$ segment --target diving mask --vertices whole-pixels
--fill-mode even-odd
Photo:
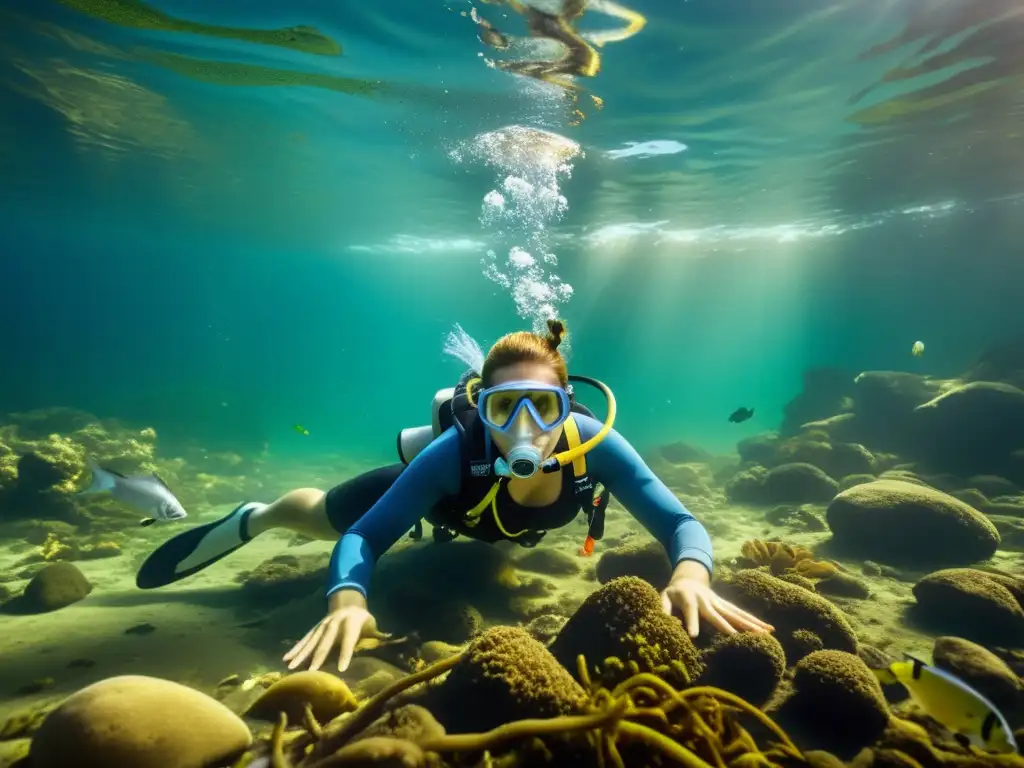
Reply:
[[[483,390],[478,394],[478,411],[485,425],[494,431],[505,433],[514,425],[521,411],[525,408],[540,431],[547,432],[557,428],[568,418],[571,406],[568,393],[560,387],[533,381],[513,381]]]
[[[513,381],[483,390],[478,397],[478,410],[483,423],[493,431],[503,434],[509,434],[515,425],[521,423],[520,415],[525,411],[541,435],[550,432],[563,424],[570,414],[571,405],[568,393],[560,387],[533,381]],[[531,428],[520,429],[514,435],[514,441],[505,458],[499,458],[495,465],[495,472],[500,476],[513,476],[519,478],[528,478],[536,474],[544,458],[534,443],[537,433]]]
[[[480,383],[480,378],[471,378],[466,384],[466,400],[476,407],[484,424],[500,433],[507,433],[514,424],[519,413],[526,408],[532,419],[541,427],[542,433],[549,432],[564,423],[571,413],[571,403],[568,390],[538,382],[511,382],[477,392],[478,401],[474,402],[474,386]],[[508,453],[508,459],[499,459],[495,464],[495,473],[501,476],[531,477],[539,466],[544,473],[556,472],[588,453],[610,433],[616,418],[617,406],[614,394],[604,383],[586,376],[570,375],[568,380],[586,383],[600,390],[606,398],[608,410],[604,423],[595,435],[575,447],[544,459],[531,440],[518,441]],[[483,402],[492,396],[504,394],[508,398],[496,400],[488,405]],[[557,401],[557,407],[553,409],[549,397]],[[463,429],[456,418],[455,423],[459,429]]]

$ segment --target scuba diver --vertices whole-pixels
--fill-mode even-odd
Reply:
[[[711,541],[705,529],[647,466],[633,447],[612,428],[616,409],[614,395],[602,382],[569,374],[559,347],[566,330],[562,321],[550,320],[546,337],[525,330],[508,334],[493,345],[478,371],[468,371],[454,388],[436,394],[432,425],[402,430],[397,441],[400,463],[371,470],[325,492],[313,489],[295,489],[270,504],[245,502],[225,517],[174,536],[152,553],[140,568],[136,584],[143,589],[156,588],[190,576],[226,556],[269,528],[286,528],[317,539],[338,540],[329,563],[328,614],[283,656],[291,670],[306,664],[314,671],[338,648],[338,670],[345,671],[361,638],[383,638],[366,603],[374,562],[411,528],[413,539],[422,535],[421,518],[431,523],[436,541],[448,541],[460,534],[489,543],[507,540],[534,547],[548,530],[568,525],[584,510],[591,522],[583,555],[603,533],[603,511],[609,491],[665,548],[673,567],[670,583],[661,593],[664,612],[678,612],[690,636],[697,636],[700,617],[723,633],[773,631],[773,627],[717,595],[710,586],[713,565]],[[572,380],[600,388],[608,402],[608,415],[603,424],[575,399]]]

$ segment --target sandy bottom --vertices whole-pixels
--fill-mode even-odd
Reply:
[[[240,599],[236,575],[279,553],[310,554],[331,552],[333,542],[314,542],[292,547],[293,533],[268,531],[232,555],[189,579],[161,590],[141,591],[134,586],[135,570],[147,553],[173,532],[167,527],[139,531],[137,540],[118,558],[76,563],[95,587],[88,598],[68,608],[40,616],[0,616],[0,722],[17,710],[63,696],[97,680],[120,674],[140,674],[172,679],[209,692],[223,678],[234,673],[244,677],[263,671],[286,670],[280,656],[319,619],[325,606],[322,592],[284,606],[263,606],[262,613]],[[915,574],[907,574],[907,582],[889,578],[864,578],[874,592],[868,600],[834,599],[854,621],[862,641],[895,652],[929,653],[932,639],[907,625],[901,615],[912,599],[911,590]],[[776,538],[809,547],[828,539],[828,533],[794,533],[765,524],[763,510],[726,506],[699,514],[714,540],[717,561],[724,564],[739,554],[742,542],[752,538]],[[558,596],[578,603],[599,585],[585,574],[606,547],[601,546],[577,576],[543,576],[557,585]],[[627,514],[613,506],[609,512],[606,539],[635,541],[648,536]],[[546,537],[544,546],[558,548],[574,556],[586,533],[585,526],[573,524]],[[1022,555],[999,552],[991,565],[1009,570],[1022,568]],[[234,505],[223,505],[189,517],[189,523],[203,523],[227,513]],[[42,678],[52,678],[54,684],[38,694],[17,694],[18,689]],[[0,571],[11,567],[26,551],[0,550]],[[156,628],[148,634],[125,633],[143,623]],[[96,663],[86,669],[68,665],[82,658]],[[860,574],[861,562],[843,562],[854,573]],[[396,546],[429,547],[433,544],[404,542]],[[523,550],[513,545],[508,550],[513,557]]]

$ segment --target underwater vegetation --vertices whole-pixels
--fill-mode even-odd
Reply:
[[[850,110],[845,119],[860,129],[850,134],[844,154],[853,162],[830,170],[829,183],[840,206],[871,198],[878,206],[900,205],[896,197],[890,198],[872,181],[885,176],[917,179],[921,189],[969,189],[976,179],[985,179],[990,198],[1019,193],[1017,177],[1008,169],[1018,167],[1024,157],[1024,137],[1018,120],[1019,96],[1024,77],[1024,58],[1019,42],[1024,26],[1020,5],[1012,0],[978,3],[967,0],[952,0],[939,6],[910,4],[905,29],[861,53],[859,62],[879,64],[887,57],[897,56],[881,77],[849,98]],[[957,152],[964,144],[962,126],[970,121],[973,139],[968,152]]]
[[[744,634],[716,638],[701,650],[660,612],[656,590],[637,577],[618,577],[587,598],[547,647],[521,627],[497,626],[478,633],[463,648],[451,647],[439,660],[412,659],[412,671],[370,689],[351,689],[339,678],[322,670],[246,681],[229,677],[208,693],[162,679],[134,676],[109,677],[81,690],[47,711],[30,711],[9,720],[0,731],[3,739],[20,738],[29,755],[15,765],[48,768],[64,765],[73,753],[81,765],[129,766],[271,766],[275,768],[360,765],[444,766],[633,765],[736,766],[836,766],[843,756],[854,765],[1024,765],[1017,755],[991,755],[937,739],[927,728],[893,712],[866,662],[852,650],[823,649],[803,655],[787,673],[782,649],[771,635]],[[966,641],[946,639],[936,644],[936,658],[959,658],[965,670],[986,651]],[[617,616],[622,604],[635,604],[624,635],[594,638],[594,628]],[[995,659],[974,673],[1005,678],[1013,675]],[[683,657],[667,661],[661,642],[676,643]],[[583,649],[609,654],[599,664],[588,661]],[[575,664],[569,669],[558,658],[574,653]]]
[[[961,110],[983,108],[987,101],[1003,99],[1020,86],[1024,73],[1024,61],[1019,44],[1024,18],[1019,6],[1011,0],[996,0],[988,3],[950,3],[937,13],[917,7],[910,10],[910,17],[902,33],[862,54],[863,59],[886,55],[902,46],[917,43],[920,47],[915,56],[888,70],[879,83],[864,90],[850,99],[851,104],[862,101],[877,87],[963,66],[970,66],[934,85],[892,98],[858,111],[847,119],[862,124],[874,124],[923,118],[926,113],[945,108]],[[955,44],[949,45],[948,40],[961,37]]]
[[[329,56],[341,55],[342,49],[337,42],[315,28],[307,26],[300,26],[269,30],[237,28],[199,23],[170,16],[140,0],[55,0],[63,5],[93,18],[123,27],[168,32],[179,32],[281,47],[305,53]]]

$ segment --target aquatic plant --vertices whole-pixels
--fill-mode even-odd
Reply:
[[[790,545],[780,541],[764,541],[757,539],[745,541],[741,548],[742,557],[755,566],[768,566],[772,574],[777,576],[787,573],[795,573],[810,579],[823,579],[835,575],[840,569],[829,561],[816,560],[811,552],[803,547]]]
[[[786,733],[760,710],[739,697],[716,687],[702,686],[678,690],[655,674],[640,671],[611,689],[592,681],[583,655],[577,658],[577,672],[589,697],[583,713],[540,719],[526,719],[510,722],[483,733],[428,735],[416,740],[378,736],[355,738],[388,709],[398,695],[419,684],[430,682],[452,669],[466,656],[465,651],[397,681],[368,700],[355,713],[337,718],[325,727],[318,723],[307,706],[298,731],[288,734],[288,718],[282,713],[271,735],[239,760],[235,768],[250,765],[262,754],[272,768],[328,768],[399,757],[409,766],[443,765],[462,756],[486,755],[485,764],[493,764],[497,753],[502,764],[516,764],[516,746],[540,746],[547,752],[570,750],[595,756],[597,765],[618,768],[635,763],[634,753],[642,753],[693,768],[747,768],[751,766],[789,766],[810,764]],[[760,747],[736,715],[748,716],[775,739],[767,748]]]

